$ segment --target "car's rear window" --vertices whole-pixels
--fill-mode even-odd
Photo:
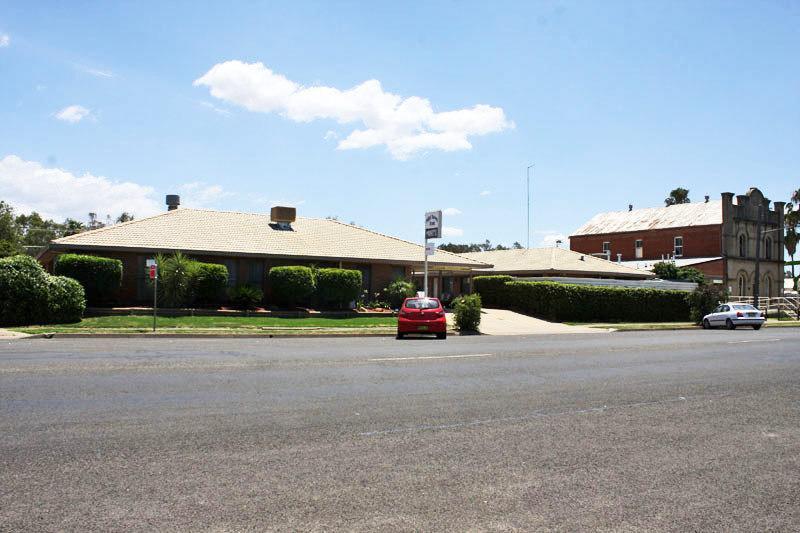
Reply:
[[[405,306],[411,309],[436,309],[440,307],[439,300],[426,298],[428,299],[418,298],[420,299],[410,299],[406,301]]]
[[[732,305],[732,308],[738,310],[743,310],[754,311],[756,310],[753,306],[745,304],[739,304],[737,305]]]

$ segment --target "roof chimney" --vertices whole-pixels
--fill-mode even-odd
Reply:
[[[168,211],[177,210],[180,204],[180,195],[170,194],[166,196],[166,204],[168,208]]]
[[[709,195],[705,195],[705,203],[708,203],[710,198]]]
[[[628,209],[629,207],[629,211],[630,213],[633,209],[633,204],[629,204]]]

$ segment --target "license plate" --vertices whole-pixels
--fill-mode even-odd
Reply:
[[[757,314],[752,312],[751,313],[747,313],[748,318],[749,317],[753,317],[757,316]]]
[[[422,326],[418,326],[417,330],[418,329],[420,331],[424,331],[428,330],[428,326],[424,326],[424,325]]]

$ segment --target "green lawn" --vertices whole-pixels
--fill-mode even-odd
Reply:
[[[240,332],[256,332],[263,329],[300,328],[351,328],[355,329],[392,328],[397,324],[396,317],[389,316],[383,317],[299,318],[257,317],[235,317],[215,316],[187,317],[157,317],[157,328],[163,330],[189,329],[194,330],[236,330]],[[152,329],[153,320],[151,316],[107,316],[86,318],[76,324],[41,325],[13,328],[8,328],[16,331],[27,333],[60,332],[95,332],[144,331]]]

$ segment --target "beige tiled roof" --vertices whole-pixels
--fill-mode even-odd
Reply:
[[[528,275],[573,275],[596,276],[643,279],[653,277],[651,273],[624,266],[607,260],[561,248],[543,248],[519,249],[469,253],[461,254],[471,259],[492,264],[494,268],[486,269],[487,273],[499,274]]]
[[[666,207],[635,209],[631,211],[620,211],[601,213],[596,215],[572,234],[573,236],[602,234],[682,227],[722,224],[722,202],[718,200],[705,203],[696,203],[680,204]]]
[[[113,249],[120,250],[179,251],[212,254],[270,256],[310,259],[362,260],[400,264],[422,264],[424,257],[424,246],[334,220],[298,217],[289,230],[281,230],[270,224],[270,216],[266,214],[242,213],[181,208],[151,217],[111,226],[66,237],[52,241],[55,249]],[[428,261],[434,265],[471,268],[488,266],[478,261],[438,250]]]

